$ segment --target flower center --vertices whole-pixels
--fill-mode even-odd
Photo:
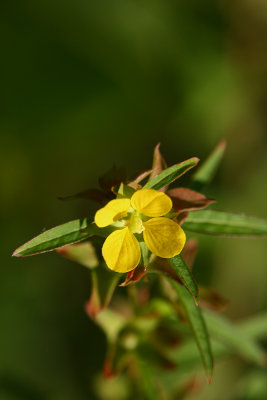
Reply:
[[[128,227],[132,233],[137,233],[139,234],[143,232],[145,228],[144,227],[142,221],[142,219],[137,215],[133,213],[130,218],[128,222]]]

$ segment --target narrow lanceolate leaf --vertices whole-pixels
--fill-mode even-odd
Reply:
[[[175,188],[167,191],[167,195],[172,199],[173,205],[173,209],[178,212],[196,210],[205,208],[216,201],[212,199],[209,199],[204,195],[191,189],[179,187],[181,188]]]
[[[195,174],[193,175],[192,180],[191,188],[195,190],[202,190],[204,186],[205,186],[211,181],[215,174],[219,166],[224,154],[226,146],[226,141],[222,140],[213,151],[205,161],[197,170]]]
[[[170,258],[169,261],[171,265],[175,271],[178,276],[180,280],[193,297],[193,298],[197,305],[198,305],[199,301],[199,293],[198,288],[194,279],[190,271],[187,267],[182,258],[179,254],[177,256]]]
[[[101,229],[97,227],[94,223],[89,222],[87,218],[76,220],[57,226],[42,233],[28,242],[23,245],[14,251],[13,255],[18,257],[23,256],[28,256],[50,251],[63,246],[80,241],[94,235],[100,236],[105,235],[105,229]]]
[[[210,344],[210,340],[206,325],[202,315],[201,310],[195,303],[192,297],[189,293],[184,286],[181,285],[174,281],[170,280],[171,283],[178,295],[179,299],[183,306],[185,310],[187,317],[192,329],[195,339],[197,345],[201,355],[202,361],[209,381],[210,383],[212,378],[213,372],[213,359],[212,352]]]
[[[191,211],[183,224],[183,229],[190,231],[199,233],[229,236],[246,236],[244,237],[267,235],[267,221],[242,214],[235,214],[226,212],[210,210],[199,211]]]
[[[152,171],[150,176],[150,180],[156,176],[160,173],[165,169],[167,168],[167,165],[165,160],[161,154],[160,149],[160,143],[158,143],[155,148],[154,151],[153,158]]]
[[[157,190],[158,190],[169,184],[180,177],[184,174],[189,170],[197,165],[199,161],[199,159],[195,157],[192,158],[180,163],[172,166],[166,169],[149,181],[144,185],[144,188],[151,188]]]
[[[248,335],[240,328],[232,324],[225,318],[212,312],[207,310],[203,310],[206,322],[211,335],[217,341],[223,344],[238,353],[245,358],[249,360],[257,363],[260,365],[264,365],[266,362],[266,354],[262,348]]]

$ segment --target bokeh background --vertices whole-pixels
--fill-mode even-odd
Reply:
[[[203,159],[223,137],[228,141],[227,154],[214,183],[207,193],[219,201],[215,208],[267,217],[266,205],[267,185],[266,131],[267,125],[267,2],[263,0],[111,0],[72,0],[12,0],[2,3],[0,17],[1,49],[0,166],[1,261],[0,296],[0,400],[73,400],[100,399],[96,388],[105,352],[104,334],[85,316],[83,306],[90,293],[89,271],[53,254],[23,259],[10,258],[14,249],[43,230],[66,221],[89,215],[95,211],[95,204],[83,200],[60,202],[58,196],[71,194],[96,185],[98,177],[113,165],[126,166],[130,175],[151,167],[153,147],[160,141],[162,152],[170,165],[195,155]],[[212,285],[231,302],[226,314],[234,320],[239,320],[264,310],[267,302],[266,239],[228,239],[199,236],[200,250],[194,272],[198,282]],[[239,388],[246,365],[235,358],[217,364],[213,385],[207,386],[198,399],[213,400],[239,399]],[[125,395],[107,391],[103,399],[125,399]]]

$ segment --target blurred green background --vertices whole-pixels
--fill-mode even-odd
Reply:
[[[83,306],[90,293],[89,271],[53,254],[23,259],[11,259],[14,249],[43,230],[72,219],[93,214],[97,206],[85,201],[59,202],[58,196],[71,194],[96,185],[98,177],[113,164],[126,167],[130,175],[151,167],[153,147],[160,141],[162,152],[169,165],[193,156],[203,159],[222,137],[228,140],[227,154],[214,184],[207,193],[218,200],[216,208],[266,217],[267,173],[266,139],[267,117],[267,2],[263,0],[175,0],[72,0],[10,0],[2,4],[0,16],[1,43],[0,172],[1,248],[0,309],[0,400],[81,400],[97,398],[95,380],[101,369],[106,349],[103,333],[85,316]],[[266,239],[228,239],[199,236],[200,250],[194,272],[198,282],[212,285],[230,301],[228,316],[238,320],[264,310],[267,302]],[[241,399],[239,390],[246,365],[234,359],[217,364],[213,385],[206,387],[202,395],[205,400]],[[126,398],[110,393],[108,399]]]

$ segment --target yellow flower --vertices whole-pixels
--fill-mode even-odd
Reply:
[[[169,258],[173,257],[181,252],[184,246],[186,238],[183,230],[176,222],[168,218],[164,217],[172,208],[172,200],[165,193],[157,191],[153,189],[142,189],[135,192],[130,199],[125,198],[112,200],[104,207],[97,211],[95,215],[95,222],[98,227],[102,228],[111,225],[117,228],[106,239],[102,248],[102,254],[107,265],[111,270],[124,273],[133,270],[139,264],[141,256],[140,246],[135,234],[141,241],[143,236],[143,240],[150,251],[156,255],[163,258]]]

